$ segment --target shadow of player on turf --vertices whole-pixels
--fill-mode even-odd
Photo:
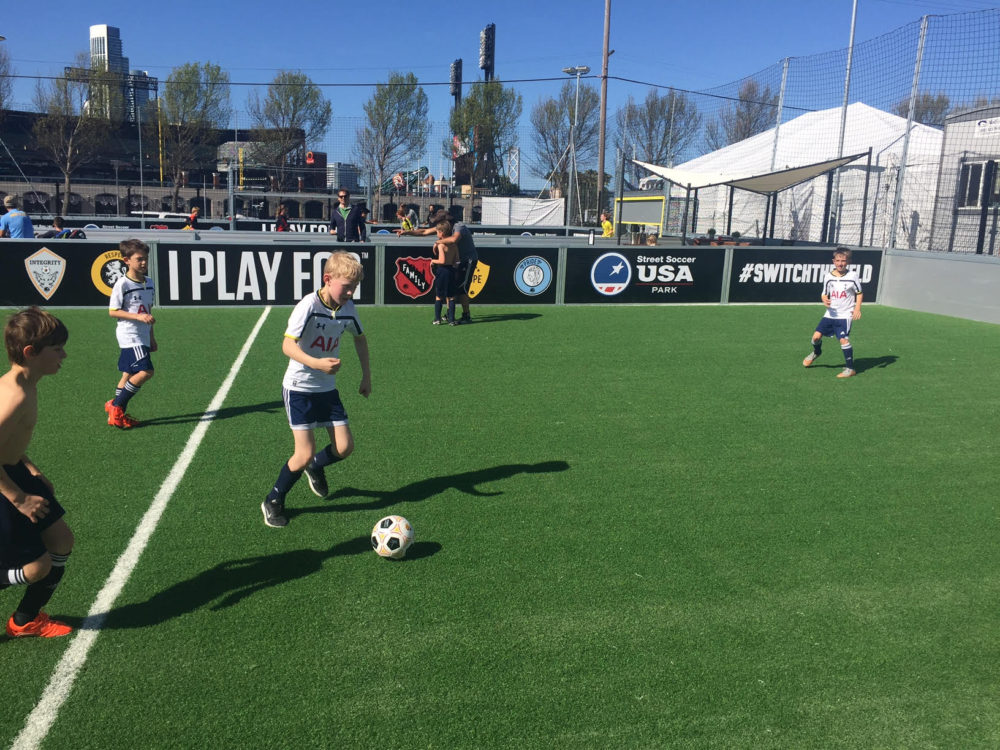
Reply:
[[[539,313],[507,313],[485,314],[481,315],[477,313],[472,320],[472,324],[487,323],[495,323],[515,321],[521,321],[534,320],[543,316]]]
[[[272,401],[256,404],[224,407],[212,412],[199,412],[164,416],[141,420],[139,427],[155,425],[180,424],[207,421],[218,421],[232,418],[252,413],[274,413],[278,411],[284,411],[284,405],[282,401]]]
[[[478,470],[420,480],[391,491],[368,490],[350,487],[341,488],[327,496],[327,501],[350,497],[370,497],[372,501],[332,505],[327,504],[304,508],[286,508],[286,515],[292,517],[299,514],[329,512],[342,512],[380,509],[402,503],[424,501],[451,489],[477,497],[492,497],[502,495],[502,491],[487,491],[480,489],[479,485],[508,479],[519,474],[546,473],[565,471],[570,468],[566,461],[548,461],[535,464],[509,464]]]
[[[364,536],[343,541],[325,550],[304,549],[226,561],[157,593],[145,601],[117,607],[108,612],[86,617],[77,625],[81,629],[121,629],[149,627],[178,616],[204,608],[214,611],[225,609],[262,590],[308,576],[320,571],[326,560],[336,557],[371,552],[370,537]],[[62,617],[68,624],[75,625],[72,617]],[[425,548],[420,556],[427,556],[429,550]]]
[[[855,368],[858,373],[877,368],[884,368],[896,363],[898,357],[894,355],[887,355],[887,356],[867,358],[855,358]]]

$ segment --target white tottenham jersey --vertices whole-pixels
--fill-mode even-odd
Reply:
[[[112,290],[109,305],[109,310],[120,310],[135,314],[144,313],[151,313],[154,299],[154,282],[148,275],[143,282],[137,282],[123,275],[116,282]],[[130,348],[137,345],[151,347],[151,325],[135,321],[118,319],[117,323],[116,334],[120,348]]]
[[[855,271],[850,270],[846,271],[844,276],[835,276],[832,270],[825,273],[823,294],[830,298],[830,306],[826,309],[825,318],[852,318],[858,295],[862,294],[862,289],[860,279]]]
[[[295,307],[289,318],[285,336],[294,340],[302,350],[311,356],[321,358],[338,358],[340,341],[345,331],[351,332],[355,337],[363,335],[363,330],[358,318],[354,302],[350,301],[336,309],[328,307],[320,298],[317,292],[313,292],[302,299]],[[314,392],[330,391],[336,387],[335,376],[308,367],[290,358],[282,383],[284,388],[295,391]]]

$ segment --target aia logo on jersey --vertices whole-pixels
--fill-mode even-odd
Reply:
[[[331,352],[336,350],[339,344],[339,337],[325,337],[319,334],[310,345],[309,349],[319,349],[325,352]]]
[[[434,275],[430,257],[401,257],[396,260],[397,273],[393,276],[396,288],[400,293],[413,299],[417,299],[431,291],[433,287]]]
[[[844,300],[849,299],[851,295],[848,290],[844,289],[845,290],[832,290],[829,295],[831,299],[835,299]]]

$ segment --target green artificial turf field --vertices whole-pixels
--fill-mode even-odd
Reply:
[[[104,311],[57,311],[72,332],[63,371],[40,385],[41,417],[29,454],[52,479],[78,540],[65,577],[47,611],[73,624],[101,627],[44,741],[44,747],[631,748],[995,747],[1000,745],[1000,596],[996,469],[1000,379],[996,326],[869,305],[853,333],[859,377],[838,381],[843,356],[832,339],[813,368],[800,366],[822,308],[816,306],[475,308],[476,325],[432,328],[428,308],[361,308],[372,352],[373,395],[360,398],[354,347],[344,341],[340,386],[358,449],[349,459],[328,469],[331,499],[316,499],[303,479],[289,495],[287,529],[265,528],[258,506],[292,449],[281,401],[281,338],[290,308],[273,309],[122,590],[104,616],[84,620],[262,313],[254,309],[158,310],[156,376],[128,409],[145,425],[126,432],[105,425],[103,407],[117,381],[113,324]],[[0,745],[17,737],[74,637],[0,641]],[[390,512],[407,516],[417,540],[404,562],[382,561],[369,548],[371,525]],[[21,594],[0,591],[0,610],[6,618]]]

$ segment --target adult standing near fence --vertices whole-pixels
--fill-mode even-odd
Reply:
[[[350,201],[350,192],[346,189],[342,188],[338,190],[339,203],[332,211],[331,220],[333,224],[330,230],[330,234],[336,234],[337,242],[363,242],[367,240],[367,233],[364,207],[361,203],[352,205]]]
[[[437,233],[437,227],[443,224],[451,227],[451,231],[445,236],[439,236],[438,243],[457,245],[459,256],[456,273],[458,290],[456,300],[463,307],[463,312],[457,323],[462,324],[472,323],[470,308],[471,299],[468,291],[478,262],[478,253],[471,230],[462,222],[451,223],[452,219],[448,211],[441,209],[430,217],[432,226],[427,228],[416,228],[408,231],[396,230],[397,235],[424,236]]]
[[[7,195],[4,199],[4,206],[7,211],[0,219],[0,237],[15,238],[34,238],[34,231],[32,222],[26,213],[20,209],[18,199],[12,195]]]

